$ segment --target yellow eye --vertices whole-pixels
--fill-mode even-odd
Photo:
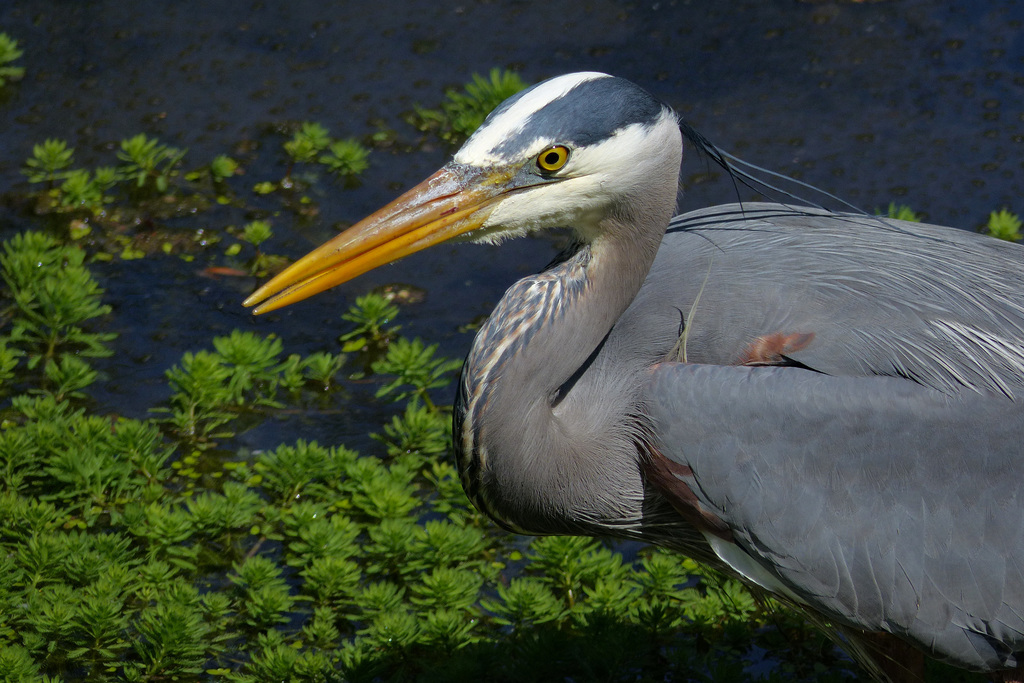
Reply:
[[[568,159],[569,153],[569,149],[564,146],[559,145],[550,148],[541,152],[537,159],[537,165],[542,172],[548,173],[557,171],[563,167]]]

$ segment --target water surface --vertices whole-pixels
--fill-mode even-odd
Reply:
[[[276,234],[268,250],[296,256],[383,204],[443,163],[451,149],[414,131],[400,117],[417,103],[436,107],[445,90],[495,66],[517,69],[529,82],[572,70],[602,70],[634,80],[676,107],[695,128],[723,147],[757,164],[801,177],[870,211],[894,201],[909,204],[935,222],[976,230],[994,208],[1024,211],[1024,75],[1023,7],[1017,2],[929,2],[922,0],[868,3],[671,1],[623,2],[363,2],[179,0],[91,1],[17,0],[0,4],[0,29],[20,41],[27,75],[0,95],[0,190],[15,193],[28,188],[19,170],[34,144],[53,136],[70,141],[80,166],[111,165],[118,140],[142,132],[189,151],[185,167],[199,166],[221,152],[235,155],[246,164],[246,175],[231,181],[237,192],[286,172],[278,125],[315,119],[339,136],[368,136],[384,124],[398,134],[394,149],[377,151],[358,188],[325,183],[317,196],[319,215],[303,222],[265,200]],[[303,304],[254,320],[239,303],[257,284],[249,278],[204,278],[199,273],[217,254],[196,265],[161,256],[94,266],[114,308],[109,325],[121,335],[116,356],[100,364],[109,379],[98,397],[107,411],[139,417],[166,392],[161,375],[186,350],[208,347],[210,338],[239,327],[280,334],[289,353],[335,347],[342,313],[357,295],[386,282],[410,283],[426,291],[425,300],[402,310],[403,333],[440,342],[445,355],[462,357],[471,340],[459,325],[486,314],[513,279],[543,267],[554,253],[550,239],[530,239],[495,247],[450,244],[414,256]],[[330,412],[274,421],[242,437],[254,448],[266,448],[301,434],[330,443],[358,444],[390,414],[392,407],[375,403],[372,384],[347,386]],[[691,155],[684,164],[684,209],[734,200],[734,188],[727,182],[698,182],[707,165]],[[225,207],[171,224],[182,231],[240,225],[252,217]],[[39,225],[39,219],[8,202],[0,205],[0,238]]]

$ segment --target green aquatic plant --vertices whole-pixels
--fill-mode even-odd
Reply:
[[[86,209],[95,214],[100,213],[113,199],[108,193],[121,179],[118,170],[110,167],[101,167],[92,172],[85,169],[70,169],[74,159],[74,148],[68,147],[66,141],[59,139],[47,139],[42,143],[33,146],[33,155],[26,160],[22,172],[31,183],[46,183],[49,191],[49,195],[54,198],[54,205],[66,209]],[[54,186],[57,181],[62,181],[55,191]]]
[[[78,169],[65,173],[65,179],[59,189],[59,203],[61,207],[72,209],[86,209],[96,214],[104,210],[105,206],[114,200],[107,192],[117,184],[119,177],[117,170],[109,167],[99,167],[92,175],[88,170]]]
[[[301,359],[297,355],[281,359],[282,342],[278,339],[235,330],[228,336],[213,339],[214,351],[203,350],[185,353],[180,364],[167,371],[166,376],[172,392],[168,407],[157,409],[170,414],[165,420],[179,437],[197,446],[210,446],[216,439],[230,437],[233,432],[224,428],[242,409],[275,408],[281,405],[276,399],[280,387],[298,387],[304,382],[299,369]]]
[[[267,195],[276,191],[277,187],[274,183],[267,181],[262,181],[254,185],[252,189],[258,195]]]
[[[402,336],[389,345],[384,358],[372,363],[372,370],[379,374],[395,375],[394,379],[381,386],[377,393],[378,398],[388,396],[395,401],[403,401],[414,397],[423,402],[428,408],[433,409],[434,405],[430,398],[430,391],[447,386],[452,380],[451,373],[461,368],[461,362],[442,358],[435,357],[438,345],[426,345],[418,338],[410,340]]]
[[[150,177],[162,192],[166,190],[168,178],[176,173],[174,167],[180,159],[177,151],[158,144],[155,140],[148,140],[143,134],[122,141],[118,159],[129,162],[116,167],[98,167],[93,170],[71,168],[74,160],[74,148],[68,147],[66,140],[50,139],[33,146],[33,155],[26,160],[22,172],[31,183],[46,183],[49,208],[68,211],[87,210],[95,216],[101,216],[115,199],[113,191],[119,183],[127,178],[134,178],[140,188]],[[53,187],[61,180],[59,187]]]
[[[246,224],[238,236],[240,240],[253,246],[255,250],[254,254],[248,261],[246,265],[248,271],[253,275],[263,277],[269,272],[279,270],[287,264],[284,257],[266,253],[261,249],[261,245],[274,235],[269,221],[255,220]],[[234,256],[242,251],[242,246],[237,243],[228,248],[225,253],[229,256]]]
[[[913,222],[920,222],[922,218],[907,205],[898,205],[892,201],[885,212],[878,212],[891,218]]]
[[[476,130],[490,112],[499,104],[520,91],[526,88],[526,84],[516,72],[503,70],[496,67],[491,69],[488,76],[484,77],[474,73],[471,82],[466,84],[463,92],[451,91],[447,92],[447,101],[441,105],[450,120],[452,127],[457,133],[467,136]]]
[[[384,348],[402,327],[392,323],[399,311],[398,307],[387,297],[374,293],[370,293],[356,298],[355,303],[340,318],[354,324],[354,328],[340,336],[344,351],[355,351],[370,348]]]
[[[301,362],[299,368],[305,378],[326,392],[335,385],[335,379],[346,361],[346,356],[342,354],[336,354],[320,351],[306,356]]]
[[[76,354],[83,357],[103,357],[112,354],[108,344],[114,338],[112,334],[86,330],[87,322],[110,313],[110,307],[100,302],[103,292],[84,265],[86,253],[76,246],[65,246],[43,233],[24,233],[5,242],[0,253],[0,273],[14,306],[5,343],[25,353],[30,369],[40,362],[55,360],[59,352]]]
[[[294,164],[299,163],[309,164],[319,162],[332,174],[347,177],[353,177],[363,172],[368,166],[369,150],[353,138],[343,139],[335,139],[331,137],[327,128],[317,122],[304,122],[292,138],[284,143],[284,149],[291,159],[286,175],[285,185],[289,186]]]
[[[204,350],[184,353],[180,363],[167,371],[166,376],[172,391],[168,406],[154,409],[169,416],[163,419],[177,436],[198,447],[208,447],[216,440],[232,436],[233,432],[225,427],[246,412],[273,410],[283,406],[279,399],[282,392],[297,392],[311,382],[321,390],[331,387],[345,359],[322,352],[305,358],[295,354],[283,356],[281,339],[235,330],[231,335],[213,338],[214,351]]]
[[[409,401],[403,414],[392,417],[391,422],[383,426],[383,434],[374,434],[373,437],[385,446],[387,454],[393,457],[415,453],[428,458],[444,454],[451,439],[451,422],[447,415],[415,401]]]
[[[299,130],[295,132],[292,138],[284,143],[284,149],[294,163],[311,163],[316,161],[318,155],[330,145],[331,141],[328,129],[316,122],[303,122]]]
[[[234,159],[226,155],[218,155],[210,163],[209,168],[212,179],[216,182],[221,182],[234,175],[239,172],[239,165]]]
[[[272,237],[273,233],[270,223],[266,221],[256,220],[244,225],[241,239],[259,249],[260,245]]]
[[[170,178],[177,174],[177,167],[186,154],[186,150],[182,150],[165,145],[141,133],[130,138],[122,140],[116,157],[123,162],[117,169],[125,178],[134,179],[136,186],[141,189],[149,183],[160,193],[166,193],[169,188]]]
[[[848,662],[800,620],[754,600],[743,587],[662,549],[632,549],[630,560],[600,540],[571,537],[513,538],[485,520],[466,499],[451,459],[451,410],[424,400],[424,393],[449,386],[456,363],[438,356],[436,347],[396,334],[395,311],[377,301],[350,322],[365,335],[391,340],[378,369],[395,376],[385,394],[409,398],[372,439],[353,434],[365,450],[300,440],[256,451],[230,435],[303,409],[311,393],[343,366],[339,356],[326,350],[301,358],[276,337],[240,331],[215,337],[208,348],[186,353],[166,375],[166,399],[152,418],[130,419],[98,411],[89,399],[98,377],[84,354],[56,354],[43,375],[26,373],[17,354],[3,361],[3,349],[17,349],[9,334],[16,318],[0,331],[0,368],[23,393],[11,396],[0,434],[0,677],[39,680],[142,681],[225,679],[249,683],[275,680],[478,681],[560,680],[659,681],[667,676],[705,680],[823,680],[850,675]],[[73,248],[32,232],[7,241],[0,251],[5,280],[10,291],[81,267]],[[337,391],[334,412],[351,410],[348,397]],[[98,301],[102,315],[79,321],[86,329],[109,315]],[[768,646],[780,659],[766,666],[763,653]]]
[[[33,146],[33,155],[25,161],[25,166],[22,171],[31,183],[47,183],[51,188],[55,181],[63,177],[64,171],[70,167],[73,162],[74,149],[68,147],[65,140],[57,139],[47,139],[42,143]]]
[[[255,207],[263,196],[294,185],[288,177],[280,183],[266,181],[256,182],[248,197],[224,181],[244,171],[237,160],[225,154],[217,155],[206,165],[185,173],[180,170],[187,151],[167,145],[143,133],[121,139],[114,165],[75,169],[75,149],[62,139],[47,139],[33,146],[32,155],[24,161],[21,171],[32,185],[43,185],[27,192],[16,190],[10,195],[37,213],[61,214],[68,234],[88,245],[96,259],[138,259],[153,253],[176,254],[187,261],[224,238],[222,234],[235,231],[231,225],[203,227],[199,238],[189,239],[171,225],[173,219],[186,215],[198,215],[219,207],[246,210],[249,214],[266,215],[266,206]],[[355,139],[332,139],[322,124],[305,123],[285,145],[292,162],[318,164],[347,181],[366,169],[368,151]],[[261,251],[258,245],[269,236],[254,229],[262,224],[254,222],[242,239],[257,246],[256,255],[245,264],[250,273],[261,278],[284,267],[284,259]],[[307,194],[296,193],[281,197],[287,208],[299,216],[315,216],[319,209]],[[222,275],[241,269],[234,264],[212,267],[211,273]],[[229,244],[224,255],[232,259],[243,250],[242,244]],[[318,183],[317,175],[311,173],[303,177],[303,183]]]
[[[86,396],[81,390],[86,388],[94,382],[98,376],[98,372],[82,359],[75,355],[63,353],[58,360],[47,363],[44,369],[44,374],[50,382],[48,389],[58,401],[68,398],[85,398]]]
[[[353,176],[362,173],[368,166],[368,157],[370,152],[355,139],[350,138],[342,140],[334,140],[327,146],[327,151],[319,156],[317,160],[326,167],[329,172],[341,176]]]
[[[342,480],[357,457],[356,453],[344,448],[329,448],[321,446],[315,442],[300,441],[293,445],[282,445],[275,449],[258,455],[253,464],[253,470],[259,477],[259,481],[266,494],[286,507],[297,501],[322,500],[328,498],[333,490],[332,484]],[[308,524],[311,520],[303,520]]]
[[[445,99],[438,109],[416,108],[411,123],[421,130],[433,130],[444,140],[454,143],[467,137],[478,128],[489,113],[503,101],[527,87],[517,72],[493,67],[486,78],[474,72],[471,80],[461,90],[451,89],[446,92]]]
[[[561,600],[556,596],[546,581],[532,577],[513,578],[507,585],[500,585],[497,590],[497,599],[484,599],[481,604],[493,614],[496,622],[511,628],[513,636],[527,634],[536,626],[562,619],[566,616],[567,612]]]
[[[1022,223],[1021,219],[1017,215],[1010,212],[1004,208],[997,212],[995,211],[991,212],[986,227],[986,231],[994,237],[1009,241],[1020,241],[1022,237],[1020,230]]]
[[[258,277],[265,277],[270,273],[278,271],[287,265],[287,259],[283,256],[267,253],[260,247],[274,235],[269,221],[255,220],[245,224],[240,232],[232,227],[228,230],[241,241],[229,244],[224,251],[224,255],[234,260],[245,251],[244,243],[252,246],[254,250],[252,254],[244,263],[244,269],[251,275]],[[233,269],[232,274],[239,274],[240,269]]]
[[[17,41],[13,39],[5,33],[0,32],[0,87],[3,87],[7,82],[21,79],[24,75],[25,71],[24,67],[16,66],[11,64],[23,55],[23,51],[19,49]]]
[[[10,382],[16,375],[15,371],[20,359],[24,354],[22,350],[8,346],[9,340],[0,336],[0,387]]]

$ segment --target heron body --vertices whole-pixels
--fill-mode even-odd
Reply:
[[[579,247],[545,271],[513,284],[478,333],[463,369],[455,410],[455,448],[464,487],[473,502],[506,528],[520,532],[616,535],[666,545],[713,563],[829,622],[899,637],[935,657],[981,672],[1015,669],[1024,646],[1024,470],[1022,466],[1024,375],[1024,247],[947,228],[773,204],[724,205],[673,218],[683,140],[673,111],[628,81],[586,72],[549,80],[501,104],[441,172],[292,266],[246,300],[270,311],[455,235],[490,242],[555,226],[573,229]]]

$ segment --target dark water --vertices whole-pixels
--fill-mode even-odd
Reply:
[[[607,71],[636,81],[674,105],[693,126],[721,146],[757,164],[799,176],[868,210],[895,202],[907,203],[934,221],[974,230],[1000,206],[1024,212],[1024,67],[1023,6],[1013,1],[833,3],[696,0],[691,2],[383,2],[152,0],[7,0],[0,4],[0,28],[21,42],[26,78],[0,95],[0,192],[26,188],[19,169],[35,144],[47,137],[65,138],[75,147],[78,166],[111,165],[117,141],[141,131],[189,151],[185,166],[199,166],[217,154],[253,148],[237,191],[285,173],[275,124],[316,119],[338,136],[368,136],[378,120],[397,131],[400,149],[419,138],[399,117],[418,103],[435,107],[445,90],[495,66],[518,69],[528,82],[578,69]],[[498,248],[469,245],[442,246],[343,286],[333,293],[254,322],[239,303],[255,281],[199,277],[199,266],[160,256],[96,266],[114,310],[110,325],[122,335],[117,356],[104,364],[109,380],[100,397],[109,410],[138,416],[163,394],[160,374],[186,350],[206,346],[211,337],[240,326],[283,335],[290,353],[331,346],[341,327],[337,317],[358,293],[392,280],[412,283],[428,292],[425,301],[402,310],[403,332],[441,342],[445,354],[462,357],[471,339],[458,325],[487,313],[513,279],[543,266],[553,253],[548,240],[521,240]],[[429,174],[450,152],[440,144],[428,144],[425,149],[376,153],[360,187],[317,195],[321,213],[312,221],[299,222],[286,212],[272,219],[277,235],[268,250],[296,256]],[[257,449],[305,432],[324,441],[352,443],[380,422],[389,409],[372,403],[373,387],[352,386],[332,413],[270,423],[244,436]],[[721,181],[689,187],[683,208],[734,200],[732,186]],[[248,217],[226,208],[174,223],[183,230],[242,224]],[[35,225],[37,219],[0,204],[0,238]],[[700,160],[687,160],[684,179],[706,170]]]

